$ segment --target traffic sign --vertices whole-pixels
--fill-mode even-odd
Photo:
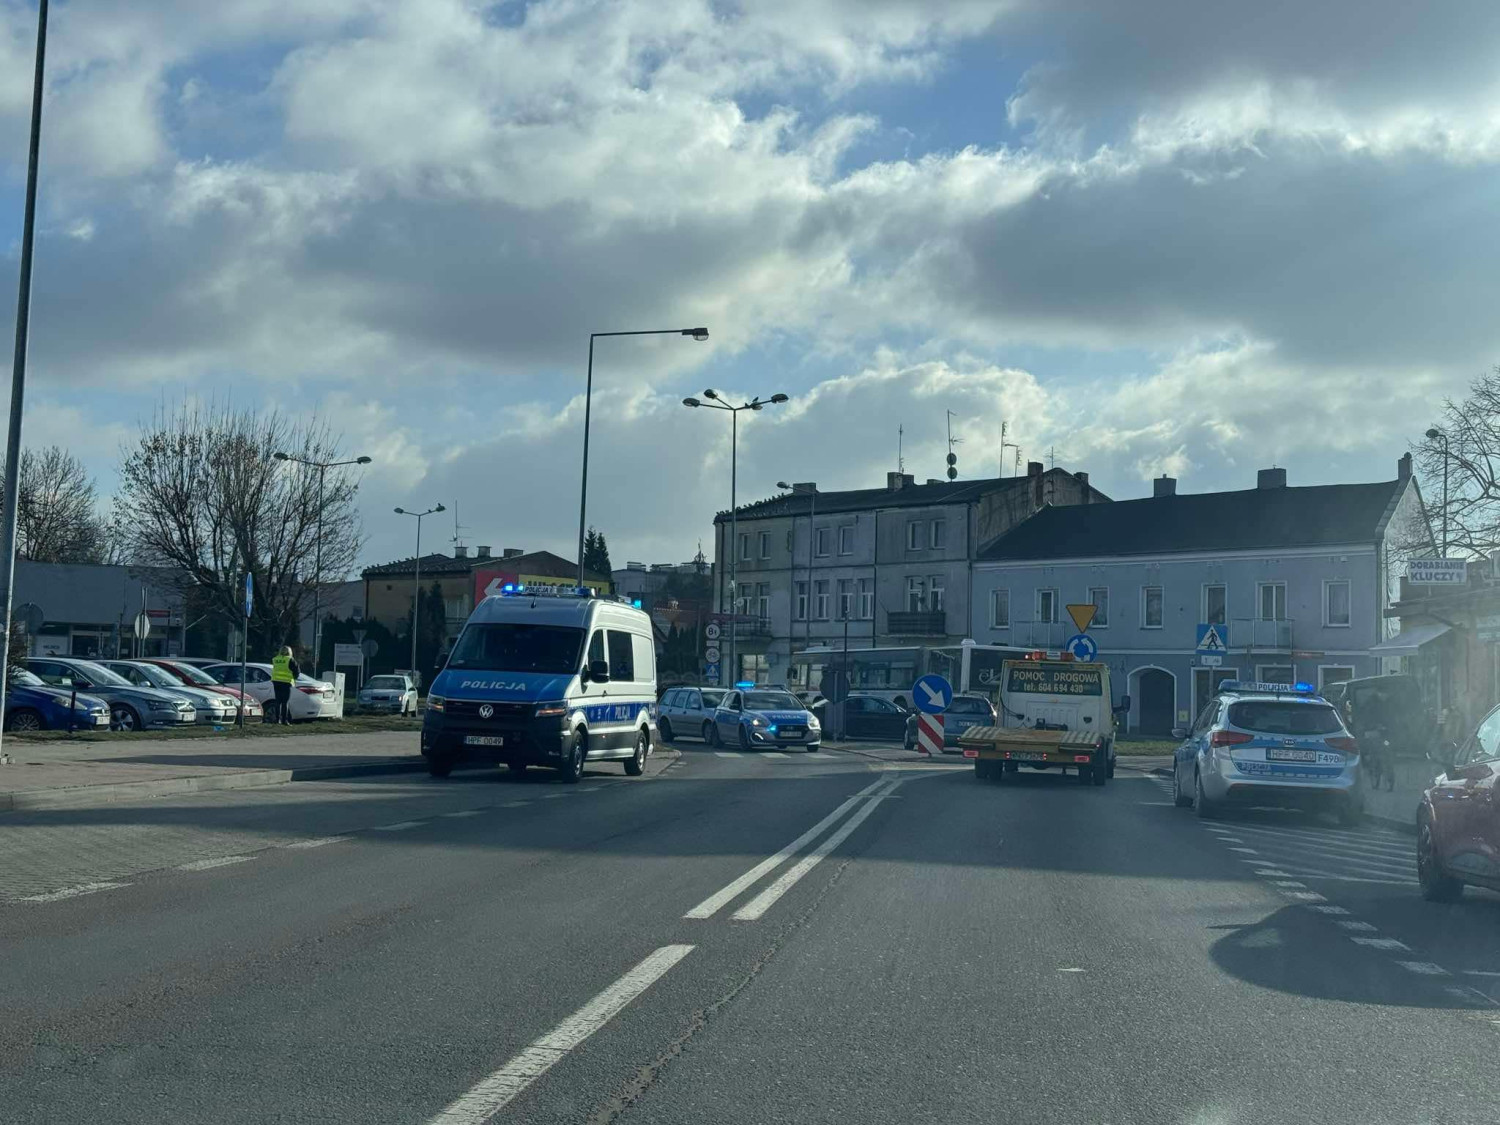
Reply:
[[[1196,654],[1200,656],[1224,656],[1228,649],[1229,631],[1226,623],[1199,623],[1196,627]]]
[[[244,614],[247,619],[252,615],[253,601],[253,575],[249,572],[245,573],[244,590]]]
[[[715,645],[710,645],[705,649],[704,660],[710,664],[718,664],[721,657],[720,649]]]
[[[711,642],[719,640],[721,635],[721,628],[717,623],[711,622],[705,626],[705,639]]]
[[[359,644],[353,644],[335,643],[333,647],[333,662],[335,667],[344,666],[360,667],[363,662],[363,653]]]
[[[1075,660],[1082,662],[1092,662],[1097,658],[1098,650],[1096,642],[1085,633],[1080,632],[1069,638],[1064,646],[1065,650],[1071,653]]]
[[[143,640],[150,636],[151,628],[151,622],[149,616],[144,612],[135,617],[133,628],[134,636],[138,639]]]
[[[1080,604],[1068,604],[1065,608],[1080,634],[1085,633],[1097,613],[1097,606],[1092,603],[1084,603]]]
[[[942,714],[933,714],[923,713],[918,716],[917,739],[917,749],[920,754],[930,757],[943,753],[944,737],[944,718]]]
[[[850,692],[850,679],[846,670],[835,670],[831,672],[825,671],[822,681],[821,688],[822,693],[829,702],[835,704],[843,703],[847,698]]]
[[[361,642],[360,647],[361,651],[366,658],[372,658],[379,652],[379,643],[371,637]]]
[[[948,680],[938,674],[927,674],[917,679],[912,689],[912,701],[919,711],[929,714],[941,714],[951,704],[953,696],[953,687]]]
[[[17,606],[13,612],[13,618],[27,634],[34,634],[41,628],[45,620],[44,612],[39,605],[29,602]]]
[[[705,679],[709,684],[717,685],[720,677],[720,664],[716,663],[708,663],[705,668]]]

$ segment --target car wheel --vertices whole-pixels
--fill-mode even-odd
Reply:
[[[113,705],[110,710],[110,729],[114,731],[128,732],[140,730],[142,725],[139,716],[135,710],[127,705]]]
[[[1193,802],[1193,798],[1182,791],[1180,775],[1174,763],[1173,776],[1173,802],[1175,807],[1182,808],[1190,806]]]
[[[663,717],[658,722],[659,735],[662,742],[669,742],[672,740],[672,728],[669,720]]]
[[[624,762],[624,771],[626,775],[634,777],[643,775],[646,758],[649,752],[649,736],[647,730],[643,729],[638,731],[634,753],[632,757]]]
[[[1107,761],[1101,761],[1094,764],[1090,772],[1092,783],[1096,786],[1104,786],[1107,782],[1109,778],[1109,771]]]
[[[1462,882],[1447,875],[1442,871],[1430,820],[1425,817],[1419,822],[1417,846],[1417,867],[1421,892],[1424,899],[1435,902],[1452,902],[1461,897],[1464,887]]]
[[[451,773],[454,767],[454,761],[450,755],[437,753],[433,753],[428,756],[427,762],[429,775],[434,778],[447,778]]]
[[[738,739],[741,751],[748,751],[752,749],[752,746],[748,732],[742,724],[739,729]]]
[[[36,731],[45,730],[45,725],[39,712],[28,708],[19,708],[11,712],[5,726],[7,730],[18,732]]]
[[[1219,812],[1217,805],[1208,799],[1202,785],[1201,774],[1195,770],[1195,781],[1194,810],[1200,819],[1216,819]]]
[[[1108,756],[1107,776],[1112,779],[1115,775],[1117,756],[1112,752]]]
[[[559,769],[562,781],[567,784],[575,784],[580,781],[583,774],[586,755],[587,734],[583,732],[575,732],[566,760]]]
[[[703,739],[706,744],[711,747],[718,747],[720,743],[717,724],[712,722],[705,722],[703,728]]]

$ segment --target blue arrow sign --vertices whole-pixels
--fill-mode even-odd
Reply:
[[[1078,633],[1069,638],[1064,645],[1064,649],[1073,655],[1074,659],[1080,662],[1092,662],[1096,659],[1098,652],[1097,643],[1088,635],[1084,633]]]
[[[245,576],[244,597],[244,614],[247,619],[252,615],[253,599],[253,575],[247,571]]]
[[[952,702],[953,690],[951,683],[938,674],[928,674],[919,678],[913,686],[912,693],[913,704],[921,711],[930,714],[939,714],[945,711]]]

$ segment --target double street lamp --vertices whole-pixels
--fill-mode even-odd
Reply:
[[[323,462],[306,459],[278,451],[272,454],[275,461],[296,463],[319,471],[316,497],[317,515],[317,527],[315,549],[314,602],[313,674],[318,675],[318,665],[321,659],[321,632],[322,624],[320,608],[321,580],[321,548],[323,536],[323,514],[324,478],[328,468],[370,464],[372,459],[368,456],[332,462]]]
[[[730,667],[733,673],[732,683],[739,679],[737,643],[737,591],[735,562],[738,550],[737,527],[737,414],[743,411],[761,411],[765,405],[780,405],[790,400],[786,394],[777,393],[764,400],[758,396],[737,406],[732,405],[713,389],[705,389],[702,400],[690,396],[682,400],[684,406],[691,408],[705,407],[730,412],[732,419],[731,470],[731,529],[729,559],[729,587],[731,608],[730,633]]]
[[[1433,441],[1441,439],[1443,448],[1442,529],[1442,548],[1439,556],[1446,559],[1448,548],[1448,488],[1449,466],[1449,439],[1447,434],[1441,429],[1434,427],[1429,429],[1424,433],[1428,439]]]
[[[705,326],[685,329],[602,332],[590,334],[586,386],[585,416],[580,501],[580,517],[578,539],[578,587],[584,587],[585,581],[584,548],[586,533],[586,512],[592,385],[592,365],[594,350],[594,342],[597,338],[610,337],[655,335],[678,335],[691,338],[699,342],[709,339],[709,331]]]
[[[411,635],[411,673],[420,686],[420,676],[417,666],[417,642],[419,618],[420,570],[421,552],[420,554],[421,522],[425,516],[446,511],[445,506],[440,503],[423,512],[411,512],[397,506],[393,511],[397,514],[415,517],[417,522],[416,547],[413,596],[413,615]]]

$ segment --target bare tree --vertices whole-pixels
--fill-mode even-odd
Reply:
[[[17,511],[17,553],[24,558],[47,563],[99,563],[112,560],[111,528],[99,511],[95,483],[80,460],[56,445],[42,450],[24,450],[21,461]]]
[[[1471,383],[1468,396],[1461,402],[1445,399],[1440,421],[1413,450],[1421,479],[1424,508],[1431,527],[1441,539],[1445,524],[1449,556],[1481,557],[1500,547],[1500,366]],[[1446,472],[1446,507],[1443,499]]]
[[[278,413],[186,404],[172,413],[164,409],[143,426],[138,442],[123,452],[116,516],[133,562],[174,567],[206,603],[235,623],[242,619],[244,574],[252,575],[255,600],[250,633],[263,646],[292,640],[311,594],[320,523],[319,494],[313,470],[272,460],[277,451],[317,463],[340,460],[340,439],[320,419],[297,422]],[[347,468],[328,469],[321,493],[321,570],[323,582],[350,573],[362,542],[356,499],[358,475]]]

